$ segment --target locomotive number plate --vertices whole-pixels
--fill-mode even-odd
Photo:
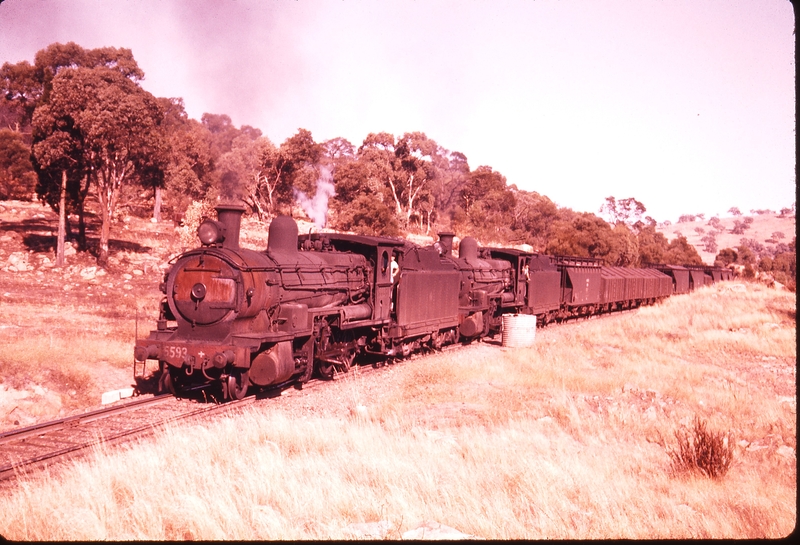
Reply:
[[[164,359],[173,360],[177,359],[181,361],[186,357],[188,351],[186,346],[166,345],[168,346],[164,346]]]

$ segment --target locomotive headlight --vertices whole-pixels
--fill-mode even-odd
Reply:
[[[214,220],[206,219],[198,226],[198,237],[203,245],[208,245],[217,244],[223,242],[225,238],[225,229],[223,224]]]

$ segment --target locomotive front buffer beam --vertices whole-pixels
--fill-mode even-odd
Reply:
[[[134,357],[136,361],[141,363],[148,359],[160,361],[178,369],[185,368],[190,375],[195,369],[200,371],[213,367],[219,369],[224,369],[230,365],[234,367],[246,368],[250,367],[249,347],[229,345],[221,345],[217,343],[190,341],[155,341],[149,339],[138,341],[134,351]]]

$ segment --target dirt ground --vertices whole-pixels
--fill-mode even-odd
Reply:
[[[97,314],[123,320],[133,319],[138,309],[142,312],[141,335],[151,326],[146,310],[156,308],[161,295],[158,285],[169,257],[176,252],[177,229],[172,222],[153,223],[147,220],[132,218],[122,221],[112,229],[111,254],[108,266],[99,268],[92,252],[78,252],[71,242],[67,243],[65,267],[55,267],[55,248],[57,229],[57,216],[49,207],[38,202],[0,201],[0,336],[30,335],[31,327],[38,327],[36,313],[52,315],[63,314],[66,327],[72,317],[90,315],[98,308]],[[27,375],[12,376],[0,372],[0,416],[4,425],[28,425],[40,420],[64,416],[99,406],[102,392],[132,386],[132,371],[86,354],[86,365],[90,367],[94,385],[88,395],[92,402],[86,408],[70,399],[79,396],[73,389],[61,387],[56,383],[31,380]],[[89,246],[96,244],[97,220],[90,216],[87,229]]]

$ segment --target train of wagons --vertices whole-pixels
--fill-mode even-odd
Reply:
[[[205,219],[197,230],[201,245],[176,257],[159,288],[164,294],[156,329],[135,344],[133,373],[139,384],[148,360],[158,360],[157,390],[177,394],[200,388],[216,387],[224,399],[241,399],[249,389],[293,384],[300,387],[314,375],[329,379],[348,370],[357,357],[371,355],[378,363],[426,348],[437,349],[447,344],[466,343],[499,333],[504,315],[517,314],[535,315],[538,325],[639,307],[731,276],[731,271],[721,268],[662,265],[641,269],[603,266],[595,259],[551,256],[508,248],[481,248],[473,237],[461,239],[457,258],[453,251],[454,233],[440,233],[437,243],[424,247],[402,239],[334,233],[299,234],[296,222],[288,216],[277,216],[270,225],[267,251],[256,251],[239,247],[239,234],[244,207],[225,203],[216,207],[218,220]]]

